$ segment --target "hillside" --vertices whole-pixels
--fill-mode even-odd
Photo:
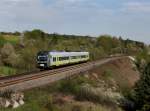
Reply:
[[[145,44],[141,42],[129,40],[129,39],[125,40],[120,37],[116,37],[109,35],[102,35],[98,37],[82,36],[70,35],[50,34],[44,32],[40,30],[35,30],[31,31],[25,31],[20,42],[20,38],[21,34],[19,32],[13,33],[7,33],[1,32],[0,35],[0,76],[18,74],[34,70],[37,70],[36,65],[36,55],[39,51],[43,50],[48,51],[86,51],[90,52],[90,58],[91,60],[95,60],[100,59],[104,57],[117,54],[134,55],[135,55],[141,52],[145,49]]]
[[[25,92],[25,105],[22,106],[17,109],[14,110],[10,109],[2,109],[5,111],[27,111],[25,110],[34,111],[87,111],[123,111],[120,106],[120,105],[119,101],[123,99],[124,95],[128,93],[128,91],[132,89],[135,83],[139,78],[139,73],[133,65],[133,63],[129,58],[125,58],[120,60],[110,62],[102,66],[85,73],[82,73],[80,76],[71,78],[54,83],[52,85],[39,88],[36,88]]]
[[[101,67],[93,70],[92,73],[95,75],[100,76],[100,78],[108,79],[110,75],[111,78],[114,78],[117,83],[119,83],[118,85],[122,86],[123,85],[128,85],[126,86],[130,87],[134,86],[135,82],[139,79],[139,73],[134,64],[130,59],[126,58],[124,58],[124,59],[116,61],[111,62],[108,64],[104,65]],[[90,76],[92,76],[91,74]]]
[[[20,39],[20,35],[12,33],[6,33],[0,34],[0,76],[12,75],[27,72],[34,71],[38,70],[36,66],[36,55],[39,51],[43,50],[48,51],[88,51],[90,54],[90,61],[101,59],[105,57],[109,57],[113,55],[132,55],[136,57],[136,61],[137,68],[130,59],[126,58],[116,61],[111,62],[100,67],[84,73],[77,77],[69,78],[67,80],[63,80],[46,87],[38,88],[31,90],[25,92],[25,102],[26,104],[14,110],[15,111],[59,111],[63,109],[63,111],[122,111],[121,105],[124,107],[128,102],[125,97],[129,97],[135,83],[139,78],[139,73],[136,69],[138,68],[142,73],[146,64],[149,60],[149,55],[147,55],[148,50],[147,46],[143,43],[136,41],[128,40],[130,39],[125,40],[120,37],[116,37],[109,35],[102,35],[98,37],[68,35],[52,34],[48,34],[40,30],[34,30],[32,31],[26,31],[23,37],[21,42]],[[12,111],[12,109],[1,109],[7,111]]]

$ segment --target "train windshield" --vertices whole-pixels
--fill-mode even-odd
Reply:
[[[47,57],[45,56],[41,56],[43,57],[38,56],[38,60],[41,61],[47,61]]]
[[[48,52],[46,51],[42,51],[38,53],[37,56],[37,60],[40,61],[47,61],[48,56]]]

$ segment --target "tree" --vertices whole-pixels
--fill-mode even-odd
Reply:
[[[24,32],[25,39],[29,39],[27,40],[34,39],[35,40],[40,39],[44,40],[46,35],[44,32],[38,29],[36,29],[32,31],[28,31]]]
[[[4,46],[3,45],[6,41],[2,35],[0,35],[0,46]]]
[[[134,96],[135,101],[136,109],[143,111],[150,111],[150,62],[146,67],[143,74],[142,76],[141,74],[141,78],[136,85],[135,92],[135,98]]]
[[[112,54],[110,53],[114,51],[111,50],[113,50],[116,49],[114,50],[118,49],[120,49],[116,51],[119,53],[122,51],[120,51],[121,47],[121,43],[119,39],[116,38],[109,35],[103,35],[101,36],[97,39],[97,46],[101,46],[107,54]]]
[[[21,34],[21,33],[17,31],[13,33],[13,35],[18,36],[22,35]]]
[[[5,44],[4,45],[1,50],[1,56],[3,63],[7,65],[14,66],[16,63],[18,59],[18,56],[15,52],[15,50],[13,46],[11,45],[13,44],[7,43]]]
[[[136,59],[136,64],[138,68],[140,71],[141,72],[143,72],[145,68],[146,65],[148,65],[146,64],[150,62],[150,55],[147,53],[149,53],[148,49],[144,48],[146,49],[144,49],[137,54]]]
[[[111,36],[107,35],[104,35],[100,36],[97,40],[97,44],[102,47],[104,47],[102,48],[106,51],[104,52],[110,52],[111,47],[112,49],[111,40],[112,40]]]

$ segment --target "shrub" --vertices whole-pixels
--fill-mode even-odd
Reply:
[[[48,96],[48,101],[46,102],[48,102],[45,107],[50,111],[60,111],[54,103],[53,105],[53,101],[51,95],[49,98]]]
[[[110,91],[106,91],[102,88],[97,88],[93,87],[88,84],[85,84],[81,86],[77,96],[78,99],[83,100],[87,100],[92,102],[99,103],[104,105],[108,104],[106,105],[110,105],[115,106],[117,104],[118,100],[119,100],[123,97],[118,93],[114,93]]]
[[[58,88],[59,91],[66,93],[76,94],[78,91],[80,87],[78,82],[75,80],[67,79],[69,80],[67,80],[60,82],[60,86]]]
[[[135,94],[134,99],[136,107],[136,109],[138,109],[142,111],[149,111],[150,107],[150,62],[146,67],[143,74],[141,75],[141,79],[137,82],[134,93]]]
[[[4,45],[6,42],[6,41],[3,36],[0,35],[0,47]]]
[[[15,51],[14,46],[13,48],[12,44],[8,43],[6,43],[1,50],[1,58],[4,64],[11,66],[15,66],[17,64],[18,56]]]
[[[74,105],[71,111],[83,111],[83,107],[79,105],[75,105],[75,107]]]

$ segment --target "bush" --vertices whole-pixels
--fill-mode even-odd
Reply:
[[[93,87],[88,84],[85,84],[81,86],[79,91],[78,92],[77,98],[80,100],[86,100],[96,103],[100,103],[100,104],[113,106],[117,105],[117,102],[123,97],[118,93],[114,93],[110,91],[106,91],[102,88],[97,88]]]
[[[141,75],[141,79],[138,81],[136,85],[134,95],[135,93],[134,99],[136,107],[135,108],[142,111],[149,111],[150,107],[150,62],[146,67],[143,74]]]
[[[6,41],[3,36],[0,35],[0,47],[4,45],[6,42]]]
[[[1,50],[1,58],[3,63],[9,66],[15,66],[17,64],[18,56],[15,51],[14,46],[13,48],[12,44],[8,43],[6,43]]]
[[[79,91],[80,87],[80,84],[82,83],[80,83],[74,79],[67,79],[69,80],[62,81],[60,82],[60,86],[58,88],[59,91],[62,92],[66,93],[75,94]]]

